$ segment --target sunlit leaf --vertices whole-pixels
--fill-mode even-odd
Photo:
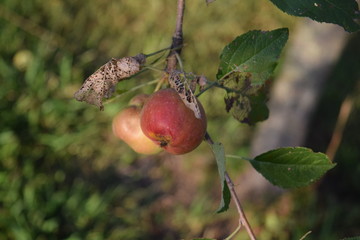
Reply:
[[[329,170],[333,168],[336,164],[332,163],[324,153],[314,153],[311,149],[300,147],[294,148],[290,147],[282,148],[269,151],[258,156],[254,159],[250,161],[254,168],[273,184],[285,188],[290,188],[306,186],[314,182],[322,176]]]
[[[219,69],[217,75],[217,79],[221,79],[226,75],[234,73],[244,73],[246,76],[250,74],[251,80],[251,85],[255,85],[263,84],[271,75],[276,65],[279,56],[288,38],[288,28],[282,28],[271,31],[267,31],[253,30],[239,36],[224,48],[221,54]]]

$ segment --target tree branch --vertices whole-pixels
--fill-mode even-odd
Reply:
[[[251,240],[256,240],[256,238],[250,225],[247,219],[243,210],[239,199],[235,190],[234,184],[233,183],[230,177],[226,171],[225,172],[225,178],[226,182],[231,194],[231,198],[232,198],[236,206],[237,210],[239,214],[239,222],[238,226],[234,232],[234,233],[229,236],[231,237],[238,232],[241,227],[244,226]],[[206,132],[205,136],[205,140],[210,144],[214,144],[214,142],[211,138],[208,132]]]
[[[240,217],[239,220],[239,227],[244,226],[251,240],[256,240],[256,238],[250,225],[247,219],[243,210],[239,199],[235,190],[234,185],[230,177],[226,171],[225,174],[225,178],[231,194],[231,198],[232,198],[236,206]]]
[[[183,18],[185,6],[185,0],[178,0],[177,7],[177,11],[176,26],[175,31],[172,38],[171,50],[167,58],[166,72],[170,72],[176,69],[177,62],[176,54],[180,54],[182,49],[183,41],[183,33],[182,28],[183,22]]]

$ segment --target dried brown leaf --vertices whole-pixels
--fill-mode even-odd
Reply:
[[[194,112],[196,118],[201,119],[201,113],[195,96],[192,89],[188,83],[186,81],[186,77],[184,73],[176,70],[173,70],[169,75],[169,82],[171,87],[177,91],[185,105],[189,108]]]
[[[74,95],[75,99],[79,101],[83,101],[97,106],[101,110],[105,109],[102,102],[103,98],[110,98],[115,90],[116,84],[121,80],[129,77],[135,74],[140,71],[142,65],[145,61],[145,55],[139,54],[133,57],[125,57],[118,59],[113,58],[108,62],[99,68],[96,72],[91,75],[86,79],[81,87]]]

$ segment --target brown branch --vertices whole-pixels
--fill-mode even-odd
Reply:
[[[182,28],[183,22],[183,18],[185,6],[185,0],[178,0],[177,7],[177,11],[176,26],[174,34],[172,38],[172,39],[171,50],[167,58],[166,72],[170,72],[176,69],[176,66],[178,61],[176,57],[176,54],[180,55],[182,49],[183,41],[183,33]]]
[[[225,174],[225,178],[231,194],[231,198],[232,198],[235,204],[240,217],[239,220],[239,227],[244,226],[251,240],[256,240],[256,238],[250,225],[247,219],[243,210],[239,199],[235,190],[234,185],[230,177],[226,171]]]
[[[231,194],[231,198],[232,198],[236,206],[237,210],[239,214],[239,224],[235,233],[242,227],[240,226],[244,226],[251,240],[256,240],[256,238],[250,225],[248,221],[242,208],[241,203],[238,197],[233,183],[230,177],[226,171],[225,172],[225,178],[226,182]],[[212,145],[214,142],[211,138],[208,132],[206,132],[205,137],[204,137],[207,142]]]
[[[344,130],[347,123],[353,107],[353,100],[352,98],[348,96],[342,103],[338,117],[332,137],[330,142],[326,151],[326,155],[328,156],[332,162],[334,158],[342,140]]]

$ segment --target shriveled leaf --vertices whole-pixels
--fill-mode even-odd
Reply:
[[[324,22],[337,24],[343,27],[347,32],[352,32],[360,30],[359,20],[360,16],[359,8],[357,2],[353,0],[291,0],[269,0],[272,2],[280,9],[288,14],[296,16],[304,17],[308,17],[316,21],[320,22]]]
[[[180,71],[176,70],[175,70],[170,73],[169,74],[169,83],[171,87],[172,88],[176,90],[181,98],[185,105],[193,111],[196,118],[201,119],[201,112],[196,98],[192,91],[194,91],[191,87],[191,82],[190,85],[187,81],[187,79],[186,74]]]
[[[220,143],[212,143],[214,144],[210,144],[212,150],[215,156],[219,173],[222,191],[222,197],[219,208],[218,207],[217,213],[220,213],[225,211],[228,210],[231,198],[231,195],[228,187],[226,183],[225,175],[226,169],[225,157],[225,153],[223,145]]]
[[[103,104],[103,98],[110,98],[115,90],[116,85],[120,80],[128,78],[140,71],[141,66],[145,61],[145,55],[139,54],[134,57],[126,57],[119,59],[114,58],[99,68],[97,71],[87,78],[79,90],[74,94],[74,98],[79,101],[84,101],[90,104],[96,105],[98,107],[102,110],[104,109]]]
[[[287,147],[285,148],[281,148],[269,151],[258,156],[250,162],[254,168],[273,184],[285,188],[290,188],[306,186],[314,182],[327,172],[329,170],[333,168],[336,164],[332,163],[324,153],[315,153],[310,149],[302,147]]]
[[[259,87],[249,88],[250,92],[243,91],[243,94],[235,92],[228,92],[225,98],[224,97],[227,112],[230,112],[234,118],[243,123],[247,123],[247,124],[251,125],[257,122],[262,121],[267,119],[269,115],[269,110],[266,104],[268,97],[268,92],[269,90],[266,84]],[[255,93],[250,93],[251,90],[255,91]]]
[[[232,114],[237,121],[253,124],[259,121],[265,120],[268,116],[268,110],[266,105],[269,81],[274,70],[279,56],[288,38],[288,29],[283,28],[267,32],[259,31],[251,31],[238,37],[228,45],[224,49],[220,57],[220,63],[217,75],[218,83],[227,90],[227,94],[225,98],[226,110]]]
[[[246,122],[246,119],[251,111],[251,104],[249,98],[246,96],[241,95],[233,93],[230,93],[224,98],[226,106],[226,110],[232,114],[234,118],[241,122]]]

